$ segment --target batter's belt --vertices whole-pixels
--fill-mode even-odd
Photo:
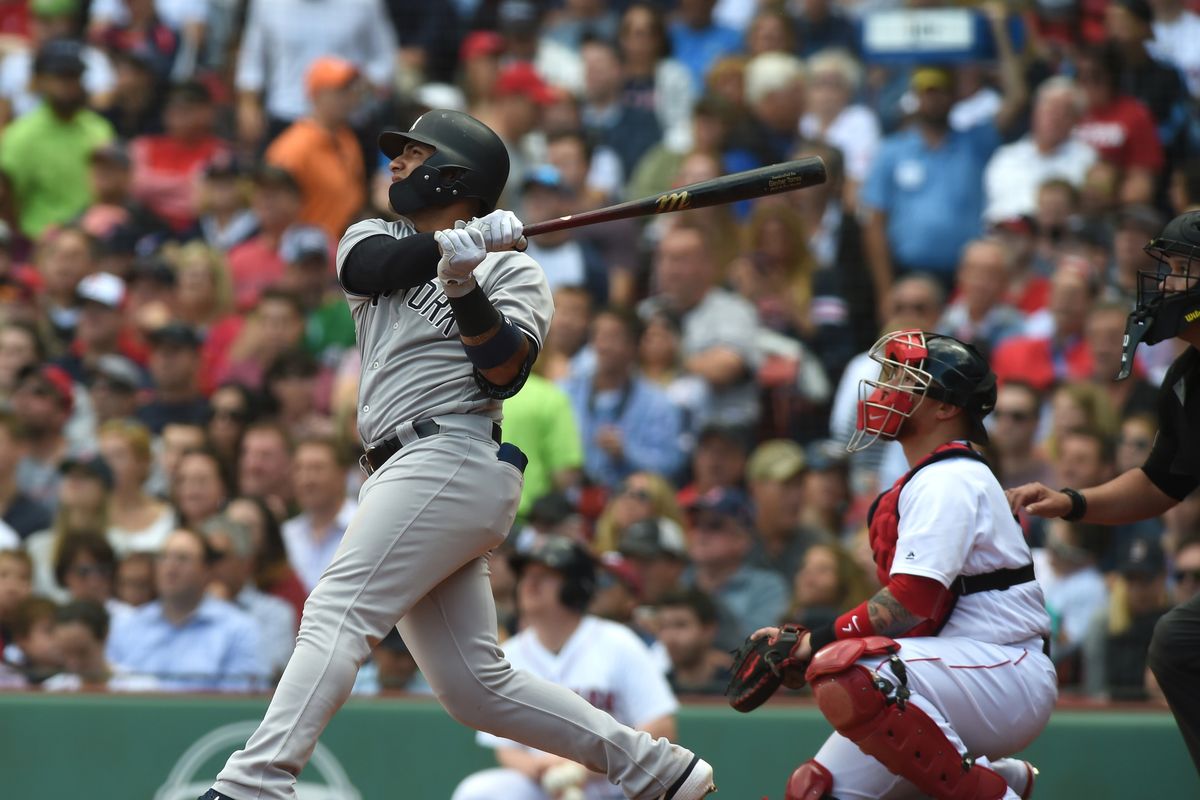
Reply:
[[[401,427],[403,432],[368,446],[364,454],[360,457],[359,464],[365,474],[369,476],[383,466],[394,454],[413,441],[448,432],[460,432],[485,425],[490,422],[490,436],[497,444],[501,444],[501,426],[497,422],[467,415],[453,415],[444,419],[448,422],[444,425],[436,419],[424,419]],[[458,421],[464,417],[469,418],[472,424],[466,426],[448,423]],[[411,430],[411,436],[404,435],[404,428]]]

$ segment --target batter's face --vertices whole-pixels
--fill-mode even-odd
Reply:
[[[391,173],[391,182],[395,183],[408,177],[415,168],[425,162],[435,152],[435,148],[415,142],[410,141],[405,145],[404,150],[389,163],[389,169]]]

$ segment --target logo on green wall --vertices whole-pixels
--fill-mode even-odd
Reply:
[[[194,800],[208,790],[228,755],[243,746],[258,725],[258,721],[243,721],[228,724],[211,731],[193,743],[176,762],[162,786],[156,792],[153,800]],[[351,783],[344,769],[330,749],[318,742],[311,759],[296,786],[298,800],[362,800],[362,795]]]

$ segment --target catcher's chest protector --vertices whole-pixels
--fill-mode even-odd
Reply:
[[[891,488],[880,494],[873,503],[868,513],[869,540],[877,568],[877,576],[881,587],[889,583],[890,570],[894,559],[898,532],[900,494],[906,484],[918,471],[932,463],[950,458],[962,457],[985,461],[981,454],[969,446],[957,441],[953,441],[940,446],[898,479]]]

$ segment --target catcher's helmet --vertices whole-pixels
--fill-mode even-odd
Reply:
[[[564,578],[560,600],[564,606],[582,613],[587,609],[596,588],[596,569],[594,557],[580,544],[564,536],[552,535],[541,539],[528,551],[514,555],[510,560],[514,570],[519,575],[528,563],[538,563],[563,574]]]
[[[1184,326],[1200,318],[1200,211],[1190,211],[1176,217],[1166,224],[1160,234],[1146,245],[1145,250],[1157,263],[1156,271],[1139,271],[1136,306],[1128,319],[1123,345],[1122,361],[1118,381],[1131,375],[1134,354],[1139,343],[1154,344],[1178,335]]]
[[[878,380],[860,381],[857,428],[846,448],[851,451],[862,450],[880,438],[893,439],[898,436],[902,425],[926,397],[963,408],[969,424],[968,439],[981,443],[988,443],[988,434],[981,420],[994,409],[997,393],[996,378],[987,361],[974,347],[951,337],[917,330],[902,330],[884,336],[871,347],[870,357],[882,366]]]
[[[410,141],[434,148],[435,152],[406,178],[390,185],[389,202],[397,213],[404,215],[423,208],[444,206],[464,198],[476,198],[481,204],[481,215],[494,210],[508,178],[509,156],[503,141],[488,127],[470,115],[455,110],[435,109],[420,116],[407,132],[387,131],[380,134],[378,141],[381,151],[390,159],[396,158]]]

